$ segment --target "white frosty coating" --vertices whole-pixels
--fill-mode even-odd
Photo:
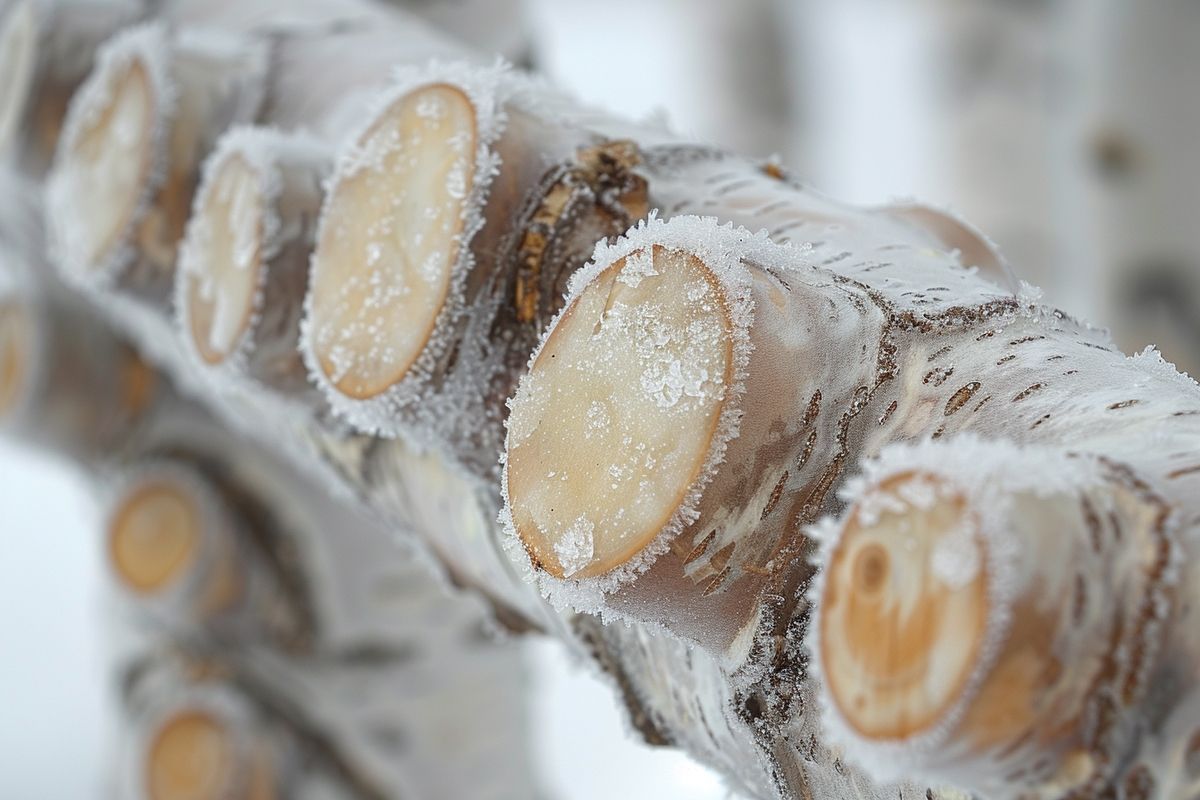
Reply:
[[[969,508],[989,508],[993,513],[976,521],[987,552],[988,617],[981,650],[961,693],[941,719],[928,730],[901,743],[865,738],[856,732],[824,690],[817,692],[822,724],[830,742],[843,747],[849,759],[869,769],[876,778],[886,781],[912,777],[914,755],[937,752],[964,714],[995,661],[1011,623],[1010,610],[1014,587],[1018,541],[1003,529],[1012,497],[1018,493],[1042,497],[1079,493],[1104,484],[1100,466],[1092,459],[1069,456],[1065,450],[1041,446],[1022,446],[1003,440],[984,440],[970,433],[961,433],[952,440],[889,445],[875,458],[863,461],[861,474],[849,480],[837,493],[847,508],[885,504],[875,496],[885,493],[876,488],[891,476],[914,472],[937,476],[949,491],[964,494]],[[842,520],[828,517],[809,527],[808,534],[821,545],[813,563],[828,565],[842,535]],[[963,578],[972,568],[978,570],[979,553],[952,546],[952,551],[941,556],[952,578]],[[808,629],[809,673],[816,687],[823,685],[820,622],[815,618]],[[820,613],[820,599],[824,593],[825,572],[819,569],[808,591],[809,604]]]
[[[743,228],[720,224],[712,218],[681,215],[665,222],[653,214],[613,243],[598,242],[591,261],[572,275],[563,307],[548,327],[531,357],[517,394],[531,397],[531,370],[554,329],[586,287],[615,262],[657,245],[696,256],[712,272],[722,290],[731,317],[732,377],[708,454],[697,477],[685,493],[684,500],[661,531],[638,555],[617,569],[595,577],[579,579],[559,579],[535,568],[515,528],[508,490],[508,464],[504,462],[501,480],[504,506],[499,518],[505,529],[505,549],[519,562],[554,606],[621,619],[619,614],[605,605],[604,597],[645,571],[668,548],[673,538],[696,518],[701,495],[723,463],[727,446],[738,434],[742,412],[741,400],[752,348],[749,333],[755,317],[746,262],[788,270],[800,267],[799,252],[790,246],[772,243],[764,232],[752,234]],[[519,433],[509,426],[505,450]]]
[[[136,464],[123,470],[100,486],[98,505],[104,509],[103,531],[110,531],[123,500],[139,487],[149,484],[162,483],[178,486],[194,501],[200,517],[200,540],[192,560],[192,565],[202,565],[205,559],[213,556],[214,546],[219,546],[214,537],[223,533],[232,535],[231,517],[225,504],[210,482],[186,464],[171,459],[154,459]],[[152,604],[157,609],[167,612],[186,611],[204,570],[190,570],[181,581],[170,584],[154,594],[137,593],[122,584],[118,588],[132,605]]]
[[[206,159],[179,255],[179,264],[174,287],[174,306],[184,348],[194,367],[218,380],[249,381],[249,388],[260,388],[246,370],[249,354],[254,350],[256,332],[262,317],[265,288],[271,276],[271,263],[276,258],[291,232],[284,229],[277,205],[284,187],[281,170],[285,165],[300,162],[322,164],[331,158],[327,144],[302,132],[286,133],[273,128],[254,126],[235,126],[224,134],[211,155]],[[204,244],[208,229],[202,210],[222,165],[233,156],[240,157],[259,178],[262,241],[257,243],[257,232],[250,232],[259,248],[258,257],[263,268],[259,269],[249,322],[229,351],[229,355],[218,364],[208,364],[200,355],[191,336],[190,305],[187,301],[188,277],[201,275]],[[247,263],[238,266],[250,267],[248,252]]]
[[[379,116],[413,90],[435,84],[446,84],[464,92],[475,114],[477,137],[472,187],[463,205],[461,232],[453,239],[458,255],[451,269],[450,285],[445,303],[436,319],[427,344],[405,376],[377,396],[359,400],[343,394],[323,370],[316,350],[319,333],[313,322],[313,294],[311,289],[306,298],[300,345],[306,368],[336,414],[361,431],[390,438],[409,432],[403,422],[403,412],[426,399],[430,391],[429,377],[447,347],[451,345],[449,330],[464,312],[465,281],[475,266],[475,255],[470,244],[485,222],[483,214],[493,178],[498,174],[500,163],[494,148],[507,123],[504,105],[520,82],[503,61],[484,69],[466,62],[432,62],[426,66],[397,68],[391,86],[376,97],[360,128],[353,131],[339,151],[338,160],[327,186],[316,241],[322,241],[331,198],[335,195],[339,181],[370,165],[356,143],[369,131]],[[316,265],[315,253],[309,282],[312,287]]]
[[[46,217],[52,258],[67,281],[85,288],[109,287],[136,256],[133,234],[166,177],[170,125],[177,108],[177,90],[171,67],[174,49],[166,24],[151,22],[133,27],[117,35],[97,52],[95,68],[72,99],[64,123],[53,166],[46,182]],[[71,151],[88,126],[111,100],[114,80],[136,61],[143,67],[150,86],[151,102],[150,161],[147,179],[141,188],[131,214],[112,249],[96,264],[87,264],[80,251],[86,247],[74,217],[77,188],[71,178]]]
[[[9,6],[6,13],[0,12],[0,154],[9,148],[19,128],[31,87],[37,56],[37,42],[39,23],[31,0],[21,0]]]

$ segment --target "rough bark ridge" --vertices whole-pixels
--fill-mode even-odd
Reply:
[[[754,797],[954,797],[946,783],[991,796],[1188,797],[1197,739],[1187,725],[1197,695],[1195,550],[1200,544],[1194,496],[1200,389],[1152,352],[1126,359],[1102,333],[1066,317],[1011,283],[1001,260],[970,226],[928,209],[850,209],[794,182],[775,164],[754,162],[584,109],[533,79],[500,67],[410,59],[402,16],[378,12],[396,39],[320,25],[272,31],[258,125],[306,125],[340,142],[315,243],[299,346],[328,406],[280,387],[198,377],[165,302],[117,279],[88,289],[97,305],[133,329],[139,344],[201,395],[229,426],[261,438],[422,544],[449,580],[482,594],[509,627],[541,629],[589,651],[613,677],[645,736],[686,748]],[[371,107],[347,98],[387,59],[409,64]],[[312,44],[336,48],[347,69],[323,71],[328,92],[311,102],[292,77],[325,68]],[[78,168],[77,126],[67,125],[53,174]],[[85,203],[49,209],[65,228],[86,222]],[[889,685],[903,681],[942,692],[904,694]],[[314,15],[329,24],[331,8],[314,1]],[[228,24],[253,41],[264,31]]]

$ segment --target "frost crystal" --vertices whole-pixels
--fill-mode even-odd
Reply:
[[[594,554],[593,524],[586,517],[580,517],[566,530],[554,545],[554,550],[563,569],[564,574],[568,577],[588,565]]]
[[[934,575],[951,588],[958,589],[968,586],[977,576],[982,565],[982,554],[968,527],[960,525],[953,533],[940,539],[935,545],[931,558],[931,564]]]
[[[643,278],[658,274],[653,265],[653,258],[651,248],[632,253],[626,257],[625,264],[617,278],[618,281],[632,288],[638,288]],[[694,299],[689,295],[689,300]]]
[[[587,428],[584,435],[589,438],[611,427],[612,421],[608,411],[603,402],[596,400],[591,403],[588,409],[586,418],[587,424]]]

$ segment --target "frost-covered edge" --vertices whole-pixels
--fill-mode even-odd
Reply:
[[[288,243],[278,210],[278,205],[284,189],[282,170],[291,163],[319,164],[331,160],[329,144],[302,131],[285,132],[275,128],[250,125],[236,125],[222,135],[213,151],[205,161],[187,225],[180,247],[173,289],[175,321],[189,365],[199,373],[219,383],[240,384],[239,388],[254,391],[269,387],[249,370],[249,359],[256,345],[256,335],[262,318],[267,285],[274,267],[273,262]],[[240,156],[259,177],[262,230],[257,261],[248,268],[257,269],[249,320],[228,355],[217,364],[210,364],[202,358],[192,338],[190,312],[187,296],[189,278],[201,273],[195,254],[202,210],[218,173],[226,160],[235,156]]]
[[[732,348],[732,380],[727,389],[713,438],[702,467],[667,524],[638,554],[625,564],[602,575],[585,578],[556,578],[536,568],[514,525],[508,489],[508,460],[502,456],[501,489],[503,504],[498,520],[503,525],[505,551],[523,570],[526,580],[536,581],[542,594],[559,610],[565,607],[587,613],[599,612],[604,618],[624,619],[623,615],[607,606],[603,598],[646,571],[686,526],[696,520],[701,496],[723,463],[728,444],[738,436],[743,413],[742,400],[753,346],[749,337],[755,314],[748,263],[791,271],[800,265],[796,248],[771,242],[764,230],[754,233],[730,223],[720,224],[716,218],[681,215],[664,222],[653,212],[614,243],[598,242],[591,261],[570,278],[564,305],[547,328],[528,362],[524,383],[553,331],[586,287],[615,262],[635,252],[655,245],[695,255],[706,265],[718,283],[730,316]],[[509,446],[506,423],[505,455]]]
[[[313,311],[315,281],[318,262],[316,248],[310,261],[309,288],[305,300],[301,326],[300,347],[307,372],[335,413],[360,432],[390,438],[412,433],[404,421],[405,411],[436,393],[428,379],[450,344],[448,331],[465,311],[465,286],[477,260],[470,243],[486,222],[484,214],[492,183],[500,168],[500,159],[495,147],[508,123],[504,103],[519,89],[520,78],[505,62],[499,60],[490,67],[481,67],[466,61],[433,61],[426,65],[398,67],[393,74],[391,86],[376,95],[362,121],[338,149],[335,166],[326,184],[315,240],[321,242],[329,216],[329,207],[343,177],[363,167],[359,158],[360,142],[381,116],[415,90],[437,84],[449,84],[464,93],[475,112],[476,146],[472,187],[462,204],[462,231],[454,237],[459,253],[450,268],[450,280],[445,303],[437,315],[426,345],[402,378],[374,397],[359,400],[343,394],[325,373],[316,351]]]

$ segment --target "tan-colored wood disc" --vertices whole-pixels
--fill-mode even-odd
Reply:
[[[891,478],[870,491],[852,510],[827,567],[821,606],[820,626],[822,669],[829,691],[844,719],[862,736],[874,739],[904,739],[928,729],[944,717],[962,693],[978,661],[987,626],[989,608],[987,554],[973,513],[962,495],[952,492],[929,475],[909,473]]]
[[[152,137],[156,114],[156,100],[145,64],[135,58],[110,79],[110,89],[94,113],[87,117],[56,168],[63,183],[59,188],[59,200],[67,205],[55,211],[70,218],[64,245],[71,263],[92,270],[103,265],[120,244],[120,238],[129,225],[150,178]]]
[[[109,524],[108,536],[111,562],[119,580],[136,592],[153,593],[166,588],[186,573],[195,560],[203,534],[203,522],[198,501],[177,484],[164,481],[150,481],[137,486],[119,501]]]
[[[314,260],[311,309],[312,347],[324,374],[345,396],[363,400],[378,395],[403,378],[426,346],[448,297],[463,227],[463,210],[474,180],[477,127],[475,110],[466,95],[457,88],[438,84],[414,90],[386,108],[357,142],[357,167],[340,175],[326,206]]]
[[[261,280],[266,196],[263,176],[240,155],[234,154],[222,160],[198,205],[201,218],[193,221],[187,245],[188,269],[185,301],[188,306],[189,333],[196,351],[206,363],[217,364],[229,358],[248,330],[254,310],[255,295]]]
[[[554,576],[590,577],[612,570],[633,558],[664,529],[697,479],[709,454],[732,375],[732,324],[721,286],[707,266],[692,254],[656,246],[616,261],[587,286],[559,320],[515,397],[509,422],[507,486],[515,528],[535,562]]]
[[[148,800],[230,800],[229,787],[232,782],[238,756],[235,750],[233,738],[227,727],[209,713],[201,710],[185,709],[168,718],[156,732],[149,744],[144,776]]]

